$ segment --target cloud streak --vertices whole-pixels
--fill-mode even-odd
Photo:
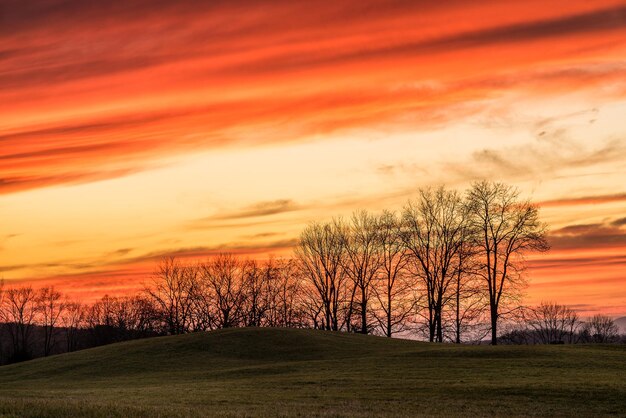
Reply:
[[[623,225],[621,218],[615,221],[604,223],[582,224],[569,225],[550,232],[549,241],[553,249],[558,250],[564,250],[596,248],[626,247],[626,229],[620,227]]]
[[[626,201],[626,193],[617,193],[619,194],[601,195],[597,195],[574,197],[569,197],[539,202],[539,205],[546,207],[561,206],[593,205],[619,202]]]
[[[452,3],[353,1],[312,9],[307,2],[274,2],[268,5],[252,1],[218,2],[134,2],[119,4],[50,0],[33,3],[10,1],[2,3],[0,38],[0,104],[0,128],[1,192],[8,193],[76,181],[87,181],[151,168],[159,158],[227,145],[258,144],[260,136],[274,142],[301,140],[336,131],[395,124],[411,115],[421,115],[418,125],[446,124],[450,118],[466,116],[468,105],[521,85],[536,86],[537,90],[590,88],[595,80],[622,79],[626,72],[619,64],[620,41],[626,31],[626,7],[617,1],[557,3],[552,7],[537,7],[536,3],[510,4],[489,1]],[[560,59],[565,63],[547,75],[528,69]],[[414,87],[420,80],[437,80],[437,87]],[[596,62],[613,62],[617,65],[598,70]],[[86,166],[97,168],[103,176],[84,171]],[[572,53],[571,40],[582,50]],[[492,47],[499,47],[502,54],[492,54]],[[489,77],[485,77],[484,66],[490,67]]]
[[[252,205],[240,211],[227,214],[219,214],[206,219],[208,220],[236,220],[250,218],[264,217],[293,211],[302,210],[302,206],[298,205],[290,199],[279,199],[279,200],[260,202]]]

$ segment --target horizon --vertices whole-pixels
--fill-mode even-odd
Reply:
[[[540,219],[549,225],[550,252],[528,256],[526,305],[554,300],[587,316],[600,313],[616,317],[626,316],[626,126],[626,5],[621,1],[491,2],[444,4],[399,3],[381,10],[380,2],[345,2],[310,11],[303,1],[262,5],[254,3],[137,2],[125,5],[44,0],[32,6],[13,0],[0,5],[0,268],[5,284],[52,285],[72,298],[86,301],[134,293],[149,279],[159,258],[173,255],[192,261],[225,251],[251,258],[289,255],[301,230],[310,222],[350,215],[355,209],[398,210],[423,187],[443,185],[461,191],[480,178],[510,184],[540,206]]]

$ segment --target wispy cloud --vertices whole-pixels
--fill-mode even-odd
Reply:
[[[567,197],[539,202],[539,205],[547,207],[554,206],[565,206],[588,205],[602,204],[626,201],[626,193],[619,193],[617,194],[584,196],[574,197]],[[622,225],[618,223],[615,226]],[[619,222],[617,219],[615,222]]]
[[[626,247],[626,229],[622,228],[623,223],[606,222],[608,223],[580,224],[569,225],[550,232],[549,236],[549,240],[553,248],[557,250],[568,249],[579,249],[617,247]]]
[[[227,220],[235,220],[249,218],[264,217],[283,213],[287,212],[291,212],[304,209],[305,207],[297,204],[289,199],[279,199],[279,200],[259,202],[252,205],[241,210],[230,213],[218,214],[204,220],[216,220],[220,221]]]
[[[535,1],[513,3],[484,1],[447,3],[419,2],[348,1],[312,9],[307,2],[278,2],[267,5],[255,2],[139,1],[122,4],[43,0],[33,4],[12,0],[1,3],[0,56],[4,70],[0,73],[0,102],[12,105],[0,108],[0,175],[5,193],[71,182],[95,180],[150,169],[160,157],[229,145],[299,140],[341,130],[393,124],[432,126],[479,111],[481,101],[518,86],[542,92],[592,87],[596,83],[624,79],[623,63],[614,51],[626,30],[626,6],[610,0],[586,4],[570,3],[551,8]],[[560,64],[537,72],[542,63],[551,63],[560,56]],[[487,149],[476,158],[494,161],[495,156]],[[572,52],[572,38],[579,50]],[[471,49],[472,59],[463,54]]]

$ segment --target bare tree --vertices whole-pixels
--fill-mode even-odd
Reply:
[[[216,328],[225,328],[237,326],[245,319],[245,306],[247,295],[247,278],[250,273],[251,265],[249,261],[242,261],[232,254],[224,253],[217,256],[208,262],[201,265],[202,292],[208,300],[213,300],[213,318]]]
[[[246,272],[243,278],[246,292],[246,303],[244,317],[244,324],[247,326],[257,327],[262,326],[264,320],[267,312],[270,308],[270,298],[271,286],[274,270],[268,263],[263,264],[255,260],[251,260],[247,264]]]
[[[452,331],[449,340],[457,344],[470,340],[473,341],[479,341],[487,335],[490,329],[486,327],[483,320],[485,312],[488,308],[488,303],[481,286],[476,277],[469,274],[464,274],[460,269],[454,281],[453,292],[447,302],[453,310],[453,318],[448,320],[452,323]]]
[[[410,255],[410,266],[425,288],[427,299],[429,341],[443,342],[442,314],[449,289],[458,275],[459,266],[458,259],[460,253],[463,249],[466,236],[466,209],[460,196],[454,191],[449,191],[441,187],[437,189],[421,189],[416,202],[409,201],[405,207],[402,216],[403,224],[401,237]]]
[[[400,235],[400,221],[395,213],[384,210],[378,221],[378,243],[381,256],[381,262],[380,271],[375,280],[373,290],[377,303],[378,308],[373,311],[376,319],[385,336],[390,337],[396,332],[405,331],[407,319],[414,313],[417,302],[416,298],[412,297],[410,283],[408,279],[406,268],[408,257]]]
[[[38,309],[40,320],[40,324],[43,328],[44,334],[44,356],[48,356],[51,352],[55,344],[56,329],[55,328],[65,308],[65,304],[62,300],[62,295],[52,287],[45,287],[40,289],[36,297],[37,311]]]
[[[592,342],[601,343],[607,343],[614,342],[617,338],[619,334],[619,330],[617,326],[611,318],[607,316],[599,314],[596,314],[585,323],[584,328],[585,333],[589,336]]]
[[[299,244],[295,250],[295,255],[305,278],[314,288],[322,308],[321,327],[330,330],[340,330],[340,306],[345,303],[346,283],[347,276],[344,269],[346,253],[345,232],[345,226],[339,218],[325,224],[313,223],[306,227],[301,234]]]
[[[139,295],[134,296],[114,297],[105,296],[101,301],[104,307],[103,311],[107,313],[104,320],[105,324],[115,329],[115,339],[124,340],[135,338],[139,335],[154,333],[157,326],[156,321],[158,318],[158,314],[155,310],[150,300],[143,296]]]
[[[304,322],[314,329],[328,329],[326,321],[326,304],[320,296],[318,289],[304,273],[302,276],[305,279],[301,281],[300,288],[300,293],[298,296],[299,304],[302,310]]]
[[[564,305],[560,305],[556,303],[542,302],[539,306],[529,309],[525,312],[525,317],[527,325],[534,331],[535,336],[540,342],[546,344],[563,343],[567,340],[570,343],[574,342],[575,335],[580,324],[580,321],[576,312]]]
[[[264,326],[276,327],[280,326],[285,327],[301,327],[304,323],[302,307],[300,301],[303,292],[301,278],[295,262],[291,259],[278,259],[270,258],[263,266],[263,274],[265,278],[265,293],[266,307],[264,317]]]
[[[88,307],[85,312],[85,321],[88,326],[89,334],[91,340],[89,344],[94,346],[113,343],[120,340],[115,329],[116,320],[115,319],[115,307],[116,299],[105,294],[102,298]]]
[[[127,328],[129,330],[141,333],[155,333],[157,328],[156,320],[158,319],[158,315],[151,301],[147,298],[141,295],[134,295],[122,299],[122,311],[126,313],[125,323]]]
[[[187,332],[189,328],[195,298],[197,294],[198,286],[198,269],[193,266],[188,266],[182,265],[174,258],[163,259],[153,277],[151,286],[146,287],[145,292],[147,296],[152,302],[160,313],[164,321],[169,334],[179,334]]]
[[[469,225],[466,223],[465,228],[461,231],[463,235],[462,242],[455,261],[457,265],[452,291],[446,299],[445,304],[449,304],[453,311],[452,315],[447,315],[447,322],[453,323],[451,335],[448,339],[458,344],[465,340],[464,335],[468,333],[473,341],[480,340],[486,336],[487,332],[485,328],[483,319],[485,311],[488,306],[487,300],[482,289],[482,284],[475,273],[477,267],[476,260],[476,248],[472,245]],[[466,213],[466,219],[470,216]]]
[[[502,300],[513,300],[523,283],[524,254],[531,251],[547,251],[549,246],[545,238],[546,227],[539,219],[538,207],[529,202],[520,200],[518,190],[504,184],[482,181],[473,184],[467,195],[473,236],[473,245],[477,248],[480,264],[476,270],[476,274],[483,279],[484,287],[489,299],[492,344],[497,344],[497,327],[499,318],[506,312],[501,311]]]
[[[6,322],[6,326],[13,348],[13,361],[19,361],[28,359],[32,356],[31,347],[31,338],[37,314],[37,303],[36,305],[37,293],[29,285],[28,287],[12,288],[6,290],[5,297],[5,301],[4,318]]]
[[[84,308],[82,304],[75,302],[66,301],[64,304],[66,308],[62,311],[61,320],[61,324],[65,327],[66,347],[67,352],[71,352],[76,350],[78,346],[78,332],[83,326],[85,318]]]
[[[379,230],[378,219],[366,211],[362,210],[355,212],[352,216],[350,226],[346,229],[347,235],[345,239],[346,256],[344,260],[344,269],[352,282],[351,301],[353,302],[355,293],[357,293],[358,303],[356,303],[360,317],[360,333],[368,334],[368,306],[372,289],[372,282],[381,270],[383,257],[379,243]],[[349,307],[347,323],[350,328],[353,308],[353,303]]]

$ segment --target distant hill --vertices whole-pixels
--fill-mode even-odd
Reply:
[[[93,417],[162,416],[172,417],[217,415],[224,416],[406,416],[425,415],[468,416],[575,415],[589,416],[622,414],[626,407],[626,346],[459,346],[310,330],[244,328],[131,341],[0,367],[0,416],[40,417],[87,416]]]
[[[622,317],[615,319],[615,323],[618,327],[620,329],[620,333],[622,334],[626,334],[626,316],[623,317]]]

